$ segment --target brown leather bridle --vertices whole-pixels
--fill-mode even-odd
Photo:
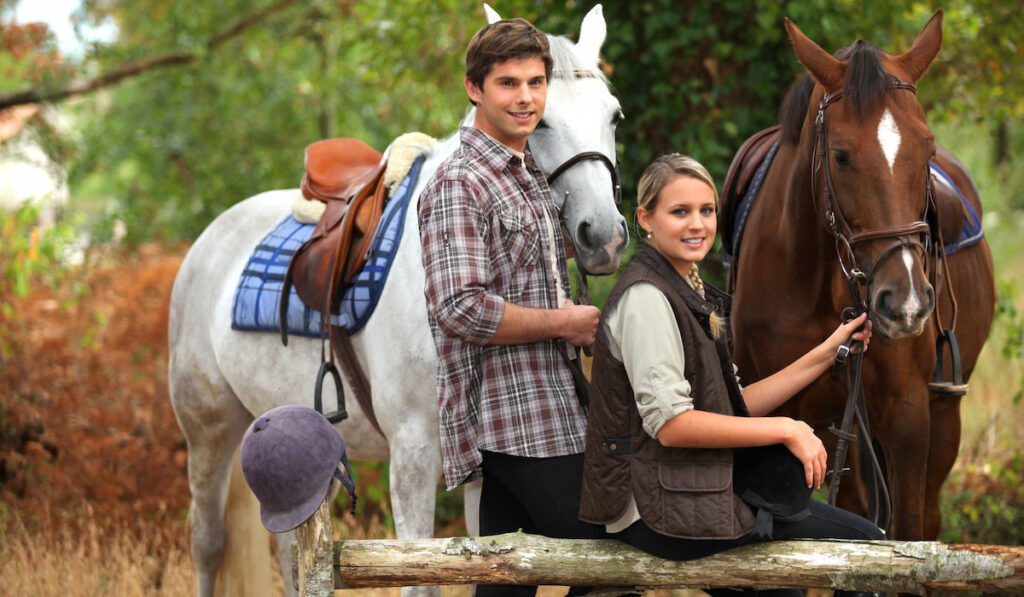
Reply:
[[[855,232],[849,224],[838,203],[829,165],[825,109],[842,99],[845,91],[841,88],[822,97],[815,120],[816,135],[811,167],[812,181],[820,168],[825,182],[824,197],[824,225],[835,241],[838,263],[846,279],[853,305],[843,310],[841,318],[844,322],[852,320],[869,309],[861,297],[860,286],[868,288],[874,273],[882,260],[898,249],[912,247],[919,251],[926,270],[930,269],[928,263],[930,235],[927,217],[933,203],[931,177],[926,173],[926,199],[924,211],[919,220],[905,224]],[[870,456],[877,490],[870,496],[872,516],[875,522],[883,529],[888,526],[892,508],[884,474],[873,449],[862,382],[863,345],[859,350],[849,350],[853,342],[848,341],[837,353],[833,370],[844,366],[848,396],[840,429],[830,425],[830,431],[838,437],[833,467],[829,472],[830,482],[828,502],[835,505],[841,476],[850,470],[844,467],[848,443],[858,439],[851,431],[855,417],[864,440],[864,450]],[[886,245],[877,255],[866,272],[858,264],[854,248],[859,242],[886,240]],[[916,85],[903,81],[894,81],[888,86],[888,90],[906,90],[916,94]],[[816,186],[812,183],[812,199],[816,211],[818,207]]]
[[[812,162],[812,181],[819,168],[823,171],[825,185],[824,196],[824,221],[827,229],[835,240],[838,262],[848,282],[854,304],[852,318],[867,310],[860,296],[859,285],[869,286],[871,277],[883,259],[897,249],[911,247],[919,251],[923,263],[928,264],[929,225],[926,221],[928,211],[933,202],[932,197],[931,178],[926,174],[926,200],[924,212],[919,220],[905,224],[855,232],[848,223],[838,203],[829,165],[825,112],[826,108],[842,99],[845,91],[841,88],[822,97],[815,121],[816,131],[815,147]],[[855,244],[880,239],[889,239],[885,247],[874,259],[866,271],[858,265],[854,250]],[[889,90],[906,90],[916,94],[916,85],[903,81],[896,81],[889,84]],[[818,207],[816,187],[812,184],[812,196],[816,211]]]

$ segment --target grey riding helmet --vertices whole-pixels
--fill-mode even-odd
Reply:
[[[327,495],[332,479],[337,478],[350,494],[353,510],[356,502],[355,485],[347,458],[344,440],[323,415],[315,410],[304,406],[288,405],[271,409],[256,419],[245,432],[241,448],[241,465],[244,478],[259,501],[263,526],[273,532],[286,532],[298,527],[315,513]]]

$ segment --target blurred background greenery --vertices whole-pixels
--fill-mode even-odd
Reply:
[[[5,293],[25,294],[29,277],[56,276],[82,248],[115,241],[124,245],[191,242],[216,215],[238,201],[265,190],[298,186],[304,146],[330,136],[358,136],[380,150],[401,133],[416,129],[438,137],[452,133],[468,107],[462,85],[464,48],[485,17],[479,3],[466,0],[258,0],[83,0],[70,17],[80,30],[103,24],[117,27],[111,39],[82,41],[78,53],[62,53],[50,28],[15,21],[18,0],[0,0],[0,116],[24,106],[42,106],[21,124],[65,179],[68,191],[48,226],[38,227],[40,207],[28,206],[0,213],[0,304]],[[602,50],[606,68],[626,116],[619,126],[618,151],[624,185],[623,214],[633,213],[636,176],[653,157],[674,150],[695,155],[721,182],[733,153],[747,136],[774,123],[777,104],[800,72],[782,23],[787,16],[830,53],[860,37],[894,54],[906,50],[938,5],[913,1],[894,3],[876,0],[636,0],[603,4],[609,34]],[[951,525],[945,538],[1024,544],[1024,496],[1021,492],[1020,399],[1024,339],[1018,283],[1024,270],[1024,126],[1024,79],[1020,31],[1024,30],[1021,0],[952,0],[944,5],[944,48],[920,85],[920,99],[940,143],[955,150],[977,179],[985,205],[985,227],[995,255],[1000,292],[1000,310],[968,401],[962,458],[949,484],[944,517]],[[494,0],[501,15],[526,17],[545,31],[575,36],[591,1]],[[374,481],[373,499],[359,502],[387,521],[386,464],[364,464],[359,473]],[[440,525],[459,525],[459,496],[439,494]],[[590,280],[599,306],[615,278]],[[64,93],[90,80],[99,83],[86,93]],[[720,274],[713,255],[705,267],[712,278]],[[0,145],[0,160],[11,157],[13,143]]]

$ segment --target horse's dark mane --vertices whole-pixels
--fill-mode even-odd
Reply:
[[[881,64],[880,51],[872,45],[861,40],[857,41],[835,53],[834,58],[847,62],[844,86],[844,101],[848,102],[858,119],[862,117],[879,103],[893,83],[899,82],[897,78],[885,72]],[[779,110],[779,119],[785,140],[794,143],[799,141],[803,123],[806,117],[814,82],[810,75],[806,73],[791,86]]]
[[[779,114],[779,122],[782,128],[783,139],[787,142],[798,143],[800,138],[802,127],[809,105],[811,93],[815,84],[810,75],[805,73],[790,87],[780,107]]]

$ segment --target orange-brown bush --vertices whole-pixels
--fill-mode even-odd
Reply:
[[[29,529],[72,526],[87,506],[99,523],[138,533],[142,523],[182,520],[189,504],[186,470],[186,447],[171,410],[166,384],[167,318],[170,290],[184,250],[179,248],[167,252],[156,246],[145,246],[131,252],[93,251],[83,267],[68,272],[54,289],[36,283],[27,297],[1,296],[11,307],[0,313],[0,506],[8,522],[16,512]]]

